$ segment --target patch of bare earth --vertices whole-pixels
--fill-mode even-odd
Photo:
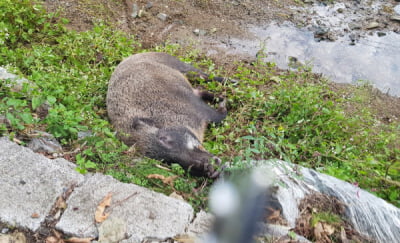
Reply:
[[[318,193],[314,193],[309,195],[302,200],[299,205],[299,209],[300,213],[299,217],[296,221],[296,225],[294,232],[314,242],[322,243],[341,242],[374,242],[363,236],[354,229],[350,222],[346,221],[346,219],[339,217],[345,213],[345,205],[336,198]],[[319,216],[320,215],[330,215],[328,218]],[[333,220],[335,216],[340,220]]]

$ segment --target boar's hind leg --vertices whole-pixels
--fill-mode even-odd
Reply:
[[[226,102],[224,98],[221,102],[219,102],[217,110],[212,108],[210,106],[208,112],[209,121],[216,123],[218,123],[222,121],[227,115]]]

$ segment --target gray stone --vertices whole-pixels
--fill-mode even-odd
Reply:
[[[241,5],[240,4],[240,2],[235,0],[233,2],[232,0],[232,5],[237,6]]]
[[[99,238],[98,242],[101,243],[116,243],[126,238],[127,229],[126,222],[123,220],[118,218],[110,217],[103,222],[98,229],[99,233]]]
[[[196,216],[192,223],[189,226],[187,232],[189,236],[199,237],[209,232],[210,232],[211,229],[215,220],[215,216],[214,215],[210,213],[206,213],[206,212],[202,210],[196,214]]]
[[[136,3],[132,5],[132,10],[131,17],[135,18],[138,17],[139,9],[138,5]]]
[[[0,68],[0,80],[10,80],[13,83],[8,87],[14,92],[19,92],[22,90],[24,82],[25,83],[27,83],[33,86],[34,86],[34,84],[28,80],[24,78],[21,78],[14,74],[8,72],[5,68],[1,67]],[[0,81],[2,82],[4,81]]]
[[[47,215],[58,197],[68,188],[72,185],[82,183],[85,178],[74,170],[75,165],[63,159],[51,160],[26,148],[15,144],[4,137],[0,139],[0,186],[2,195],[0,198],[0,215],[1,221],[9,225],[21,226],[31,230],[36,231]]]
[[[348,24],[349,29],[353,30],[357,30],[362,28],[362,25],[360,23],[354,22],[352,22]]]
[[[378,37],[382,37],[388,35],[384,32],[377,32]]]
[[[41,152],[53,154],[54,153],[58,153],[62,152],[62,147],[60,143],[55,139],[53,135],[45,132],[39,131],[35,131],[38,135],[39,136],[34,138],[28,143],[28,147],[34,151],[35,152]]]
[[[193,32],[194,34],[198,36],[202,36],[206,35],[207,31],[199,29],[195,29]]]
[[[152,8],[153,7],[153,3],[152,2],[148,2],[145,7],[147,10]]]
[[[133,239],[140,240],[147,237],[168,238],[183,232],[193,217],[193,210],[191,206],[186,203],[132,184],[121,183],[109,176],[98,174],[88,176],[87,182],[82,186],[76,189],[67,202],[68,206],[56,228],[67,234],[75,235],[79,237],[97,237],[97,230],[94,221],[94,215],[97,206],[104,197],[110,192],[112,193],[111,212],[110,217],[118,218],[125,221],[127,226],[127,232],[133,243]]]
[[[157,16],[157,18],[161,20],[162,21],[166,21],[168,17],[168,15],[164,13],[159,13]]]
[[[400,22],[400,15],[394,15],[390,17],[390,20],[395,21],[396,21]]]
[[[376,22],[373,22],[369,23],[366,27],[366,29],[374,29],[380,27],[380,24]]]

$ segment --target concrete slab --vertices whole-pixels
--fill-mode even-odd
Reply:
[[[16,144],[8,140],[8,138],[2,137],[0,140],[0,221],[12,225],[24,227],[33,231],[37,230],[55,202],[57,197],[61,195],[65,189],[74,184],[78,184],[84,182],[84,177],[74,170],[74,164],[63,159],[51,160],[24,147]]]
[[[170,237],[183,233],[193,217],[193,208],[187,203],[149,190],[132,184],[121,183],[111,177],[100,174],[89,176],[83,187],[75,188],[76,189],[67,202],[68,206],[56,228],[66,233],[80,237],[97,237],[98,233],[94,219],[95,211],[97,206],[106,195],[110,192],[112,193],[111,212],[109,217],[117,218],[126,222],[128,236],[132,239],[140,240],[149,237],[163,238]]]

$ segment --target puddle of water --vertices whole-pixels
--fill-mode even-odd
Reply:
[[[270,61],[274,62],[281,68],[289,69],[288,62],[290,57],[295,57],[300,62],[311,66],[314,72],[324,74],[334,82],[355,83],[360,80],[368,81],[381,90],[395,96],[400,96],[400,35],[392,32],[387,33],[383,38],[375,35],[360,39],[355,45],[350,45],[348,40],[343,38],[335,42],[316,42],[312,33],[307,31],[300,30],[290,25],[280,26],[275,24],[264,28],[256,27],[251,27],[250,31],[258,38],[255,40],[231,39],[229,45],[228,52],[247,54],[255,56],[263,47],[268,55],[265,61]]]

